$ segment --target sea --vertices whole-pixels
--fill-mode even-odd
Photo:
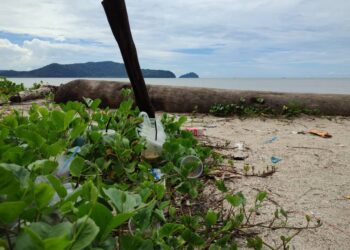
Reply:
[[[181,86],[215,88],[226,89],[247,90],[264,91],[283,92],[306,93],[315,93],[350,94],[350,78],[194,78],[196,79],[188,78],[145,78],[146,84]],[[30,87],[34,83],[38,83],[42,82],[46,84],[57,85],[63,84],[79,78],[8,78],[12,81],[19,83],[23,83],[26,87]],[[129,82],[128,78],[84,78],[82,79],[117,81]]]

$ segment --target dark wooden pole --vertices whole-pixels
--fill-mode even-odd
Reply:
[[[124,62],[135,96],[135,100],[137,105],[141,111],[145,111],[151,118],[155,118],[155,113],[150,100],[146,86],[145,81],[143,77],[138,58],[137,53],[136,47],[133,40],[130,27],[125,1],[123,0],[103,0],[102,3],[109,23],[114,36],[119,46]]]

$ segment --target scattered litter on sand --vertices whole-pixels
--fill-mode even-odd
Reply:
[[[271,157],[271,161],[273,164],[277,164],[278,162],[282,161],[282,159],[278,157],[273,156]]]
[[[235,160],[239,160],[241,161],[246,159],[250,156],[249,155],[247,151],[248,148],[246,147],[244,142],[238,142],[234,144],[233,151],[233,159]]]
[[[279,137],[275,136],[270,139],[264,142],[264,144],[270,144],[277,140],[278,138]]]
[[[189,128],[185,128],[185,130],[190,132],[195,136],[203,136],[204,134],[205,129],[204,128],[192,127],[187,127]]]
[[[233,159],[232,155],[238,154],[239,142],[244,142],[245,149],[249,144],[249,157],[243,160],[235,160],[231,166],[229,162],[223,169],[210,171],[210,177],[223,179],[230,192],[242,192],[249,198],[255,198],[256,189],[263,190],[269,193],[268,199],[271,204],[268,203],[269,209],[263,212],[260,216],[264,218],[275,208],[273,204],[283,207],[288,213],[290,220],[301,225],[304,221],[305,215],[313,212],[312,218],[318,217],[324,225],[316,230],[304,231],[291,241],[291,249],[305,249],[309,250],[330,249],[348,250],[350,239],[350,180],[350,156],[349,152],[350,144],[350,118],[344,117],[330,120],[326,117],[312,117],[304,116],[290,120],[250,118],[244,119],[223,119],[207,115],[194,118],[198,123],[198,127],[202,124],[215,124],[217,128],[206,130],[204,137],[200,137],[201,141],[223,155],[228,159]],[[311,128],[321,128],[326,131],[332,131],[333,136],[331,140],[318,139],[307,132]],[[267,232],[263,232],[265,240],[272,242],[277,239]],[[283,160],[277,164],[271,164],[271,156],[277,156]],[[269,173],[266,168],[268,164],[271,167],[279,165],[278,171]],[[244,167],[247,163],[251,166],[247,174],[244,174]],[[206,185],[206,192],[211,193],[210,185]],[[267,139],[272,144],[263,144]],[[251,171],[254,166],[255,174]],[[296,134],[290,132],[296,130]]]
[[[319,136],[323,138],[330,138],[333,136],[331,135],[326,131],[317,130],[311,129],[313,130],[309,130],[308,133]]]

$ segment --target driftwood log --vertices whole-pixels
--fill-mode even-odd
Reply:
[[[14,102],[17,103],[32,100],[44,98],[46,96],[51,93],[55,93],[58,88],[57,86],[48,85],[44,85],[39,88],[34,90],[28,90],[22,91],[15,95],[9,98],[10,102]]]
[[[155,113],[151,103],[149,97],[138,59],[136,47],[133,40],[130,27],[125,1],[123,0],[103,0],[102,3],[109,23],[113,34],[118,44],[125,64],[126,70],[130,80],[135,96],[135,100],[137,105],[141,111],[145,111],[151,118],[155,118]]]
[[[278,111],[286,104],[292,101],[296,101],[311,109],[318,109],[323,115],[337,115],[350,116],[350,95],[330,94],[284,93],[253,91],[244,91],[206,88],[179,87],[156,85],[149,85],[147,86],[151,101],[155,109],[159,111],[174,112],[183,113],[195,111],[202,113],[208,113],[211,107],[215,104],[225,104],[238,103],[241,97],[245,97],[248,103],[258,97],[264,98],[266,105]],[[121,93],[121,89],[126,88],[131,88],[130,84],[126,83],[109,81],[83,80],[76,80],[60,86],[55,95],[55,102],[62,103],[70,101],[83,101],[83,97],[94,99],[98,98],[102,100],[102,106],[114,108],[118,107],[122,99]]]

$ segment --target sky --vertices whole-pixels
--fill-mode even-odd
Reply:
[[[350,0],[189,0],[126,0],[132,32],[142,68],[172,70],[177,76],[192,71],[203,77],[350,77]],[[54,62],[63,64],[93,61],[108,61],[123,62],[120,53],[110,29],[100,0],[1,0],[0,7],[0,69],[31,70]]]

